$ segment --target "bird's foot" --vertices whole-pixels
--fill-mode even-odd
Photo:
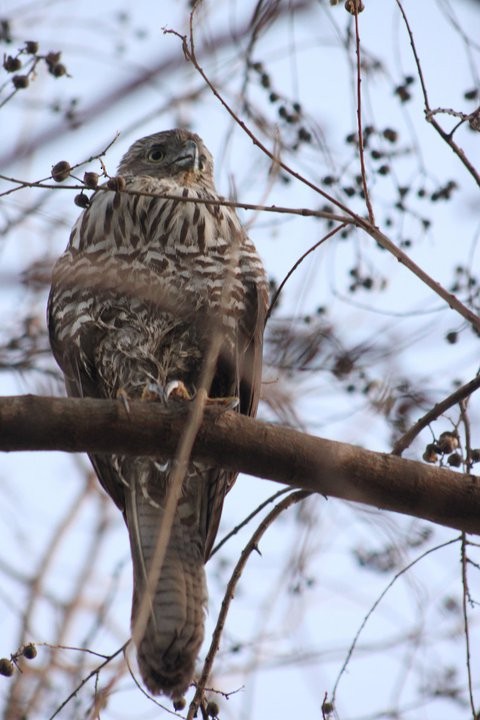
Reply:
[[[164,388],[160,385],[153,382],[148,382],[144,387],[140,399],[143,401],[155,401],[164,400]]]
[[[143,389],[141,397],[141,401],[158,401],[167,402],[171,399],[178,400],[178,399],[191,401],[193,397],[189,392],[183,382],[179,380],[174,380],[169,382],[164,386],[160,384],[152,382],[147,383]]]

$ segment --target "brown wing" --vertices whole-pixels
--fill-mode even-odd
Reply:
[[[212,384],[211,397],[223,397],[234,396],[239,398],[240,402],[237,410],[244,415],[255,416],[260,397],[262,370],[263,335],[268,303],[268,293],[262,276],[257,283],[253,282],[247,283],[246,310],[240,323],[238,344],[234,358],[219,357],[216,374]],[[209,490],[207,535],[205,551],[205,561],[209,558],[219,526],[225,494],[232,488],[238,474],[224,471],[212,471],[209,483]]]

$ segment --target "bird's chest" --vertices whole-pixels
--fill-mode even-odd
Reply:
[[[243,294],[239,269],[243,235],[237,219],[232,213],[217,205],[171,201],[156,204],[151,208],[144,246],[138,257],[143,266],[156,273],[160,283],[169,284],[175,292],[185,293],[191,302],[216,306],[220,302],[225,305],[230,305]]]

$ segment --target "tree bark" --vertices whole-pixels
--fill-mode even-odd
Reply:
[[[369,451],[349,444],[324,439],[243,416],[231,411],[221,412],[217,406],[208,407],[194,445],[192,456],[226,468],[329,496],[357,502],[421,518],[464,531],[480,534],[480,478],[386,454]],[[28,395],[0,398],[0,451],[30,451],[49,450],[165,456],[174,454],[179,440],[188,423],[188,402],[174,402],[168,410],[154,402],[108,400],[52,398]]]

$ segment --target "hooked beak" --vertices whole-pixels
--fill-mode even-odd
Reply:
[[[183,169],[197,172],[203,168],[203,165],[197,145],[192,139],[185,142],[180,153],[176,158],[174,162],[175,165]]]

